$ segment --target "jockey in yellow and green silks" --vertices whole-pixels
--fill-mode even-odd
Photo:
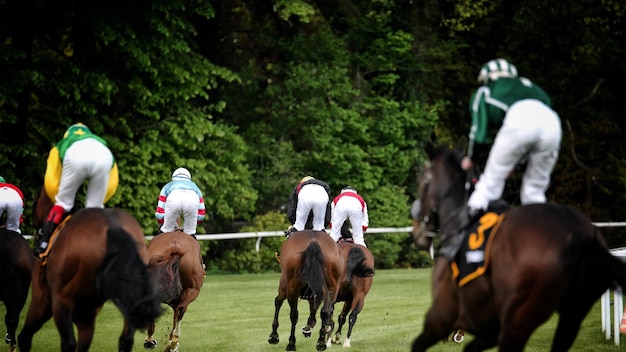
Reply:
[[[118,182],[118,174],[117,165],[113,155],[104,139],[92,133],[88,127],[80,122],[69,127],[64,134],[63,138],[51,149],[48,159],[46,173],[44,179],[44,185],[48,195],[55,204],[50,211],[45,224],[40,242],[34,251],[41,253],[47,248],[50,237],[54,229],[60,222],[66,213],[73,209],[77,192],[85,180],[88,180],[85,208],[103,208],[104,204],[115,192]]]

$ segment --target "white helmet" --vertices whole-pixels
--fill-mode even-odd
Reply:
[[[191,175],[189,171],[185,168],[181,168],[183,167],[176,169],[172,174],[172,179],[177,178],[185,178],[191,180]]]
[[[484,85],[501,77],[511,77],[513,78],[518,76],[517,70],[515,66],[506,60],[501,58],[499,58],[490,61],[483,65],[479,73],[477,82]]]

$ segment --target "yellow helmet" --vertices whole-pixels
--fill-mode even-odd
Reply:
[[[310,176],[306,176],[302,178],[300,182],[301,183],[305,182],[306,181],[315,179],[314,177]]]

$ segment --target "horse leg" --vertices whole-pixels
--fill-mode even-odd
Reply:
[[[173,325],[172,329],[170,333],[169,342],[164,352],[174,352],[178,351],[179,345],[180,326],[183,314],[184,314],[184,307],[179,306],[174,310],[173,319]]]
[[[153,338],[153,337],[155,330],[155,322],[153,321],[148,327],[147,332],[147,336],[145,340],[144,341],[144,349],[149,350],[151,350],[155,348],[158,344],[157,340]]]
[[[348,331],[344,342],[343,347],[347,348],[352,347],[350,343],[352,331],[357,319],[358,315],[363,308],[365,296],[362,292],[355,295],[351,309],[351,313],[349,317],[348,326]]]
[[[311,336],[312,330],[315,327],[316,323],[316,317],[317,309],[320,307],[315,305],[315,303],[314,299],[308,299],[309,305],[309,317],[308,317],[306,326],[302,327],[302,332],[305,338],[309,338]]]
[[[277,331],[279,324],[279,323],[278,319],[280,310],[284,302],[284,298],[281,298],[279,294],[278,297],[277,295],[274,302],[275,306],[275,310],[274,319],[272,323],[272,331],[268,339],[268,343],[273,344],[278,344],[279,342],[279,335]]]
[[[290,333],[289,342],[286,348],[286,351],[296,351],[296,344],[295,331],[298,319],[298,308],[297,306],[298,302],[298,298],[295,294],[294,297],[288,298],[288,302],[290,307],[290,312],[291,328]]]
[[[346,318],[350,310],[351,305],[352,301],[345,301],[341,312],[338,317],[338,328],[333,338],[332,339],[332,343],[336,344],[340,344],[341,343],[340,338],[341,340],[341,332],[342,328],[346,321]]]
[[[131,352],[133,347],[135,330],[136,330],[133,324],[130,324],[125,318],[123,329],[121,334],[118,340],[118,352]]]
[[[453,279],[449,263],[446,259],[439,258],[435,263],[433,271],[433,289],[432,287],[433,302],[425,317],[423,331],[414,341],[412,347],[412,352],[422,352],[439,341],[446,338],[453,329],[453,325],[459,314],[459,304],[456,292],[456,284]]]
[[[337,297],[338,287],[333,295],[329,292],[325,292],[324,295],[323,305],[320,314],[322,323],[320,329],[320,335],[317,342],[316,347],[316,351],[324,351],[328,346],[327,337],[331,334],[334,327],[334,323],[332,319],[332,316],[334,308],[334,303]]]
[[[9,351],[14,352],[16,349],[16,331],[19,321],[19,315],[24,303],[20,304],[16,302],[15,304],[5,304],[6,310],[5,319],[5,323],[7,330],[5,337],[5,341],[9,346]]]
[[[53,316],[61,342],[61,352],[75,352],[77,347],[77,342],[75,337],[73,328],[72,317],[74,306],[69,298],[58,297],[57,299],[53,301]]]
[[[24,325],[18,337],[18,346],[20,351],[25,352],[29,352],[32,347],[32,340],[35,333],[40,330],[43,325],[50,319],[52,315],[50,298],[47,286],[44,282],[40,273],[41,269],[39,265],[35,264],[36,268],[33,268],[33,278],[31,292],[31,299]]]
[[[593,296],[589,297],[582,297],[578,295],[573,295],[567,298],[567,302],[560,307],[559,312],[559,317],[551,350],[555,352],[562,351],[568,351],[575,340],[580,329],[581,324],[593,306],[593,305],[596,300]]]
[[[93,339],[95,328],[95,323],[96,317],[100,307],[97,307],[93,309],[76,309],[73,320],[77,327],[78,337],[77,347],[77,351],[81,352],[85,352],[89,350],[91,344]]]

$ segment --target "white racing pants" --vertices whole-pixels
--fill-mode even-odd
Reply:
[[[329,200],[329,196],[324,187],[316,184],[308,184],[302,187],[298,195],[298,199],[296,213],[296,220],[294,227],[298,230],[304,230],[310,212],[313,211],[313,230],[318,231],[325,230],[325,216]]]
[[[183,232],[192,235],[196,234],[198,214],[198,210],[200,202],[198,194],[192,190],[180,189],[178,190],[173,190],[167,197],[164,209],[164,222],[160,230],[163,232],[174,232],[179,225],[179,219],[183,218]]]
[[[21,234],[20,226],[20,222],[21,216],[23,212],[23,201],[18,192],[11,188],[7,187],[2,187],[0,190],[0,218],[6,212],[7,216],[6,221],[6,230],[14,231]]]
[[[515,166],[524,156],[528,155],[528,163],[523,177],[520,195],[521,204],[542,203],[546,202],[545,192],[549,186],[551,174],[558,159],[562,134],[560,119],[557,113],[546,105],[536,100],[522,100],[511,106],[508,111],[491,149],[484,172],[480,177],[471,196],[468,201],[468,207],[476,209],[487,209],[489,202],[501,198],[504,188],[506,179]]]
[[[336,243],[341,237],[341,229],[345,221],[349,218],[352,229],[352,235],[354,243],[361,245],[366,247],[363,236],[363,205],[357,198],[349,196],[342,196],[333,207],[332,218],[331,222],[332,224],[331,236]]]
[[[113,156],[110,150],[106,146],[94,139],[84,139],[74,143],[67,150],[63,162],[61,178],[55,204],[63,208],[67,212],[73,208],[77,191],[82,185],[85,180],[89,180],[87,188],[85,208],[102,208],[108,186],[110,172],[113,165]]]

